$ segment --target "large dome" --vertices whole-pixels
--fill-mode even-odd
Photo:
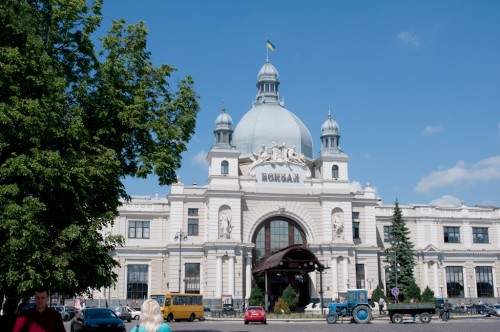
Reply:
[[[312,160],[313,154],[312,138],[308,129],[296,115],[284,108],[279,101],[278,88],[279,84],[277,71],[270,63],[266,62],[259,72],[257,85],[258,93],[254,106],[243,117],[239,122],[234,132],[233,139],[233,143],[241,154],[242,158],[250,157],[253,153],[259,151],[263,145],[270,147],[273,143],[280,144],[284,143],[289,147],[295,146],[297,153],[303,153],[306,159]]]

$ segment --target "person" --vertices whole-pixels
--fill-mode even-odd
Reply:
[[[28,309],[22,312],[18,318],[14,327],[13,332],[66,332],[63,322],[61,314],[52,308],[48,308],[49,296],[48,291],[45,287],[40,287],[34,291],[35,303],[35,308]]]
[[[147,299],[141,307],[141,314],[140,323],[133,328],[132,328],[131,332],[170,332],[172,331],[169,325],[165,323],[161,314],[160,307],[157,301],[153,299]]]
[[[379,308],[379,312],[382,316],[382,314],[385,315],[384,306],[385,308],[385,301],[383,297],[380,297],[380,298],[378,302]]]
[[[10,332],[13,330],[15,324],[18,317],[17,311],[18,307],[18,302],[17,298],[8,298],[5,302],[3,306],[3,313],[1,317],[0,315],[0,326],[3,330],[1,331]]]
[[[450,310],[451,306],[447,299],[446,299],[443,306],[443,313],[442,318],[445,322],[446,321],[450,318]]]

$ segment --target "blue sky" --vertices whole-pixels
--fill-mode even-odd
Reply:
[[[205,157],[213,142],[214,121],[224,103],[233,120],[233,128],[249,109],[256,95],[256,76],[266,57],[266,34],[276,47],[269,60],[280,73],[280,95],[285,101],[285,107],[297,115],[309,129],[314,140],[314,158],[320,150],[320,129],[330,109],[333,117],[340,127],[342,148],[349,157],[349,177],[354,189],[369,181],[385,204],[392,204],[397,198],[401,204],[435,204],[500,205],[500,5],[500,1],[423,0],[415,1],[259,1],[214,1],[106,0],[103,10],[104,19],[99,35],[109,29],[110,21],[124,17],[130,24],[144,20],[149,30],[148,47],[155,65],[165,63],[180,69],[171,80],[175,83],[187,74],[193,75],[201,106],[195,134],[183,158],[179,176],[182,183],[203,185],[207,183],[208,168]],[[153,176],[146,180],[126,179],[126,189],[130,195],[167,195],[169,187],[160,187]]]

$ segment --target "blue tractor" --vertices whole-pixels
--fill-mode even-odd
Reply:
[[[368,294],[367,290],[359,289],[347,290],[347,298],[345,303],[329,303],[329,312],[326,319],[329,324],[333,324],[337,322],[340,317],[349,317],[353,319],[356,323],[364,324],[370,322],[372,318],[372,313],[370,305],[368,301]]]

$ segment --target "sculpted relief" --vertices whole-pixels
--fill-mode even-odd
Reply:
[[[288,165],[292,164],[307,168],[306,169],[306,178],[311,176],[309,168],[307,166],[305,157],[303,153],[297,153],[295,145],[291,147],[287,147],[285,143],[279,144],[273,142],[271,147],[269,147],[262,145],[261,149],[254,153],[253,153],[251,157],[252,163],[249,168],[250,172],[249,173],[250,175],[255,176],[255,171],[252,171],[256,166],[266,164],[277,165]],[[287,182],[286,180],[281,182]]]
[[[227,209],[221,209],[219,212],[219,238],[230,239],[231,237],[232,228],[231,221],[231,216],[232,212],[230,208],[225,208]]]
[[[336,240],[344,240],[344,227],[343,214],[341,211],[337,211],[332,214],[333,235],[333,239]]]

